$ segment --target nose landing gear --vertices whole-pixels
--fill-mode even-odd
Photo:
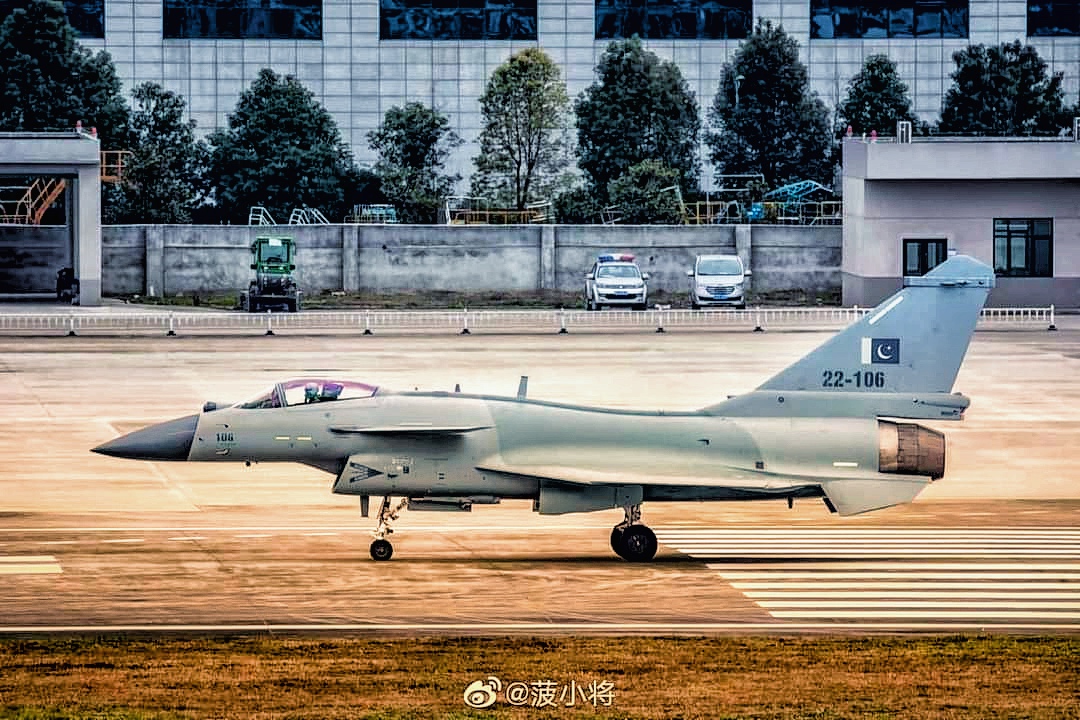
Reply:
[[[384,496],[377,517],[377,526],[373,534],[374,539],[370,546],[369,551],[373,561],[387,561],[392,558],[393,550],[392,544],[385,538],[394,532],[390,526],[391,522],[397,519],[400,513],[408,504],[408,498],[402,498],[397,505],[391,508],[390,496]]]
[[[624,507],[625,516],[624,521],[613,528],[610,539],[611,546],[617,555],[630,562],[647,562],[653,559],[658,548],[658,542],[654,533],[649,527],[640,523],[641,513],[641,504]]]

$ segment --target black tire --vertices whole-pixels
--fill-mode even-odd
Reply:
[[[595,303],[591,297],[587,295],[585,302],[585,307],[586,311],[595,311],[598,309]]]
[[[745,303],[741,303],[743,304],[738,304],[736,307],[736,309],[743,310],[747,309]]]
[[[287,300],[287,308],[288,312],[293,313],[297,312],[297,300]]]
[[[641,304],[637,304],[633,305],[632,309],[635,311],[645,311],[647,308],[647,303],[639,303]]]
[[[628,559],[626,555],[626,549],[624,539],[624,534],[625,528],[616,527],[611,530],[610,543],[613,550],[618,556],[624,559]]]
[[[393,554],[393,548],[390,542],[384,539],[377,539],[372,542],[370,548],[370,554],[373,560],[381,562],[390,560]]]
[[[651,529],[644,525],[631,525],[624,530],[622,541],[625,553],[622,557],[631,562],[647,562],[653,559],[658,548],[658,542],[655,535]]]
[[[700,310],[702,306],[696,301],[695,300],[691,300],[690,305],[691,309],[696,310]]]

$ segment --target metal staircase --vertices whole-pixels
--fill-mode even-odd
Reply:
[[[67,186],[66,179],[55,177],[36,177],[29,186],[0,187],[0,224],[39,225],[50,207],[60,198]],[[131,155],[130,151],[101,151],[100,176],[102,182],[115,183],[121,181],[127,158]]]

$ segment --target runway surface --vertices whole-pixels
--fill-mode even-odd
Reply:
[[[520,500],[463,514],[405,513],[396,525],[394,561],[377,565],[366,553],[374,520],[359,518],[355,500],[329,494],[330,476],[292,465],[231,466],[132,462],[91,455],[88,448],[141,425],[194,412],[206,400],[242,400],[279,378],[313,372],[396,386],[514,394],[518,375],[530,374],[530,394],[547,399],[627,407],[693,408],[751,388],[828,337],[829,333],[703,333],[574,337],[250,338],[0,338],[0,421],[0,584],[0,632],[139,631],[467,633],[568,632],[603,633],[997,631],[1079,631],[1080,627],[1080,462],[1080,411],[1080,330],[1058,332],[978,332],[956,387],[974,399],[965,422],[937,424],[951,442],[948,472],[913,505],[852,518],[832,517],[819,500],[778,503],[646,504],[643,515],[662,543],[656,563],[635,566],[618,559],[608,547],[608,533],[621,511],[541,518]]]

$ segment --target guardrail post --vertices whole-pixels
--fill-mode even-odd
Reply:
[[[370,311],[366,311],[364,315],[364,319],[365,327],[362,334],[365,335],[372,335],[371,322]]]
[[[566,319],[566,313],[565,308],[560,308],[559,314],[560,324],[560,328],[557,334],[568,334],[567,324]]]
[[[664,322],[664,317],[665,307],[658,304],[656,306],[658,321],[658,325],[655,332],[658,333],[665,333]]]
[[[468,325],[468,311],[467,307],[463,309],[463,327],[459,334],[463,335],[467,335],[471,334]]]
[[[1050,321],[1047,330],[1050,331],[1055,331],[1057,330],[1055,322],[1055,307],[1052,303],[1049,308]]]
[[[69,329],[67,335],[69,337],[74,337],[77,335],[75,329],[75,319],[74,314],[69,314],[68,321],[68,325]]]
[[[167,332],[167,337],[175,337],[176,333],[174,327],[174,312],[170,312],[168,318],[168,322],[169,328]]]
[[[763,312],[760,306],[756,308],[756,322],[753,332],[765,332],[765,324],[762,313]]]
[[[272,310],[268,308],[267,311],[267,328],[265,334],[267,336],[271,336],[275,335],[275,334],[272,328]]]

